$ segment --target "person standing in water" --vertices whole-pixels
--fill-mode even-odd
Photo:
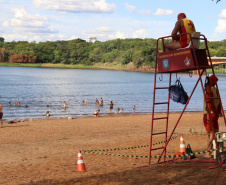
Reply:
[[[49,111],[47,111],[46,116],[46,117],[50,117],[50,115]]]
[[[134,104],[132,114],[136,113],[135,112],[135,106]]]
[[[62,106],[64,107],[64,111],[65,109],[66,111],[67,105],[71,105],[70,104],[66,104],[66,100]]]
[[[109,107],[109,111],[112,112],[114,104],[115,105],[117,105],[112,102],[114,101],[111,101],[110,104],[107,104],[111,107]]]
[[[99,106],[103,106],[103,100],[101,96],[101,102],[100,100]]]

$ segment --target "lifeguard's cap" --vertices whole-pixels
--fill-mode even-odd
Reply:
[[[211,75],[209,78],[210,83],[215,84],[217,83],[218,79],[215,75]]]
[[[182,13],[178,14],[178,19],[181,17],[186,17],[185,13]]]

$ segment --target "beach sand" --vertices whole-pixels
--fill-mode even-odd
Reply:
[[[208,167],[180,167],[168,166],[176,164],[167,163],[148,166],[148,159],[94,154],[82,153],[87,172],[77,172],[77,158],[78,150],[125,148],[135,146],[150,145],[151,115],[121,115],[119,116],[111,116],[79,118],[70,120],[66,119],[55,119],[26,121],[15,124],[10,124],[4,123],[4,128],[0,128],[0,184],[39,184],[108,184],[106,185],[124,184],[225,184],[226,177],[225,166],[212,169]],[[184,134],[185,145],[190,144],[193,152],[206,151],[206,135],[188,135],[192,133],[201,134],[206,133],[202,123],[202,113],[185,113],[182,118],[173,136],[180,134]],[[142,148],[111,151],[107,153],[115,154],[136,155],[145,156],[149,155],[149,147]],[[180,142],[179,137],[169,142],[167,149],[167,155],[179,152]],[[178,112],[170,114],[168,135],[170,134],[179,116]],[[159,120],[154,127],[154,131],[165,131],[165,121]],[[159,135],[153,137],[153,143],[164,140],[164,137]],[[225,130],[223,118],[219,118],[220,132]],[[160,155],[161,149],[152,153],[152,155]],[[152,159],[152,163],[156,162],[156,159]],[[192,163],[192,164],[203,165],[205,164]],[[155,116],[163,116],[161,113]],[[164,147],[164,144],[159,145]],[[199,157],[204,154],[196,156]]]

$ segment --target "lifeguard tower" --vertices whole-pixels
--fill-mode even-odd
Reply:
[[[169,38],[173,36],[162,37],[157,39],[156,48],[155,71],[154,84],[153,101],[152,120],[151,127],[150,150],[150,157],[153,150],[162,150],[161,153],[162,158],[159,158],[158,157],[157,163],[159,163],[163,158],[163,162],[167,161],[166,160],[166,152],[167,146],[175,130],[178,125],[183,114],[197,86],[200,81],[204,97],[204,101],[206,102],[208,98],[205,97],[205,93],[204,86],[202,80],[202,76],[207,69],[211,69],[213,75],[215,75],[209,51],[207,44],[207,40],[205,36],[199,32],[195,32],[192,36],[188,33],[183,34],[188,34],[191,38],[191,41],[188,47],[176,50],[169,51],[165,52],[164,44],[164,40]],[[168,137],[169,111],[170,101],[170,94],[171,78],[173,73],[182,72],[186,72],[190,75],[193,70],[197,70],[199,76],[197,81],[190,95],[188,100],[183,109],[172,131]],[[161,87],[157,86],[157,74],[160,74],[159,80],[161,81],[162,75],[164,73],[169,73],[169,85],[166,87]],[[152,146],[153,142],[153,137],[158,135],[163,135],[165,139],[165,146],[157,148]],[[164,89],[168,91],[168,100],[165,102],[159,102],[156,99],[156,94],[159,89]],[[155,117],[155,107],[164,104],[167,106],[166,116],[160,117]],[[165,120],[166,124],[165,131],[163,132],[154,132],[154,125],[158,123],[159,120]],[[220,93],[219,93],[217,99],[220,99],[221,110],[225,124],[226,122],[223,107],[221,102]],[[199,49],[200,41],[204,41],[205,45],[205,49]],[[163,51],[159,52],[159,47],[162,43],[162,50]],[[214,139],[216,143],[216,148],[218,148],[218,143],[217,145],[215,134],[214,135]],[[207,109],[207,112],[211,118],[211,113]],[[149,166],[151,163],[151,158],[149,158]],[[217,91],[219,92],[218,86],[216,84]],[[209,62],[207,61],[209,57]]]

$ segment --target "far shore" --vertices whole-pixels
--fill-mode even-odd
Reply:
[[[0,63],[0,66],[17,67],[27,67],[46,68],[53,68],[72,69],[81,69],[100,70],[112,70],[119,71],[138,72],[144,72],[153,73],[155,72],[155,68],[154,67],[146,66],[134,66],[132,62],[126,65],[122,65],[115,62],[113,63],[96,63],[93,65],[85,65],[79,64],[75,65],[67,64],[61,64],[43,63]],[[218,69],[214,69],[215,73],[226,73],[226,71],[224,71],[220,68]],[[211,69],[207,69],[208,74],[210,71],[211,73]]]
[[[155,69],[151,67],[147,66],[134,66],[133,64],[123,65],[115,63],[97,63],[91,66],[92,65],[85,65],[79,64],[75,65],[61,64],[43,63],[0,63],[0,66],[17,67],[30,67],[49,68],[59,68],[78,69],[82,69],[107,70],[127,71],[134,72],[154,72]]]

